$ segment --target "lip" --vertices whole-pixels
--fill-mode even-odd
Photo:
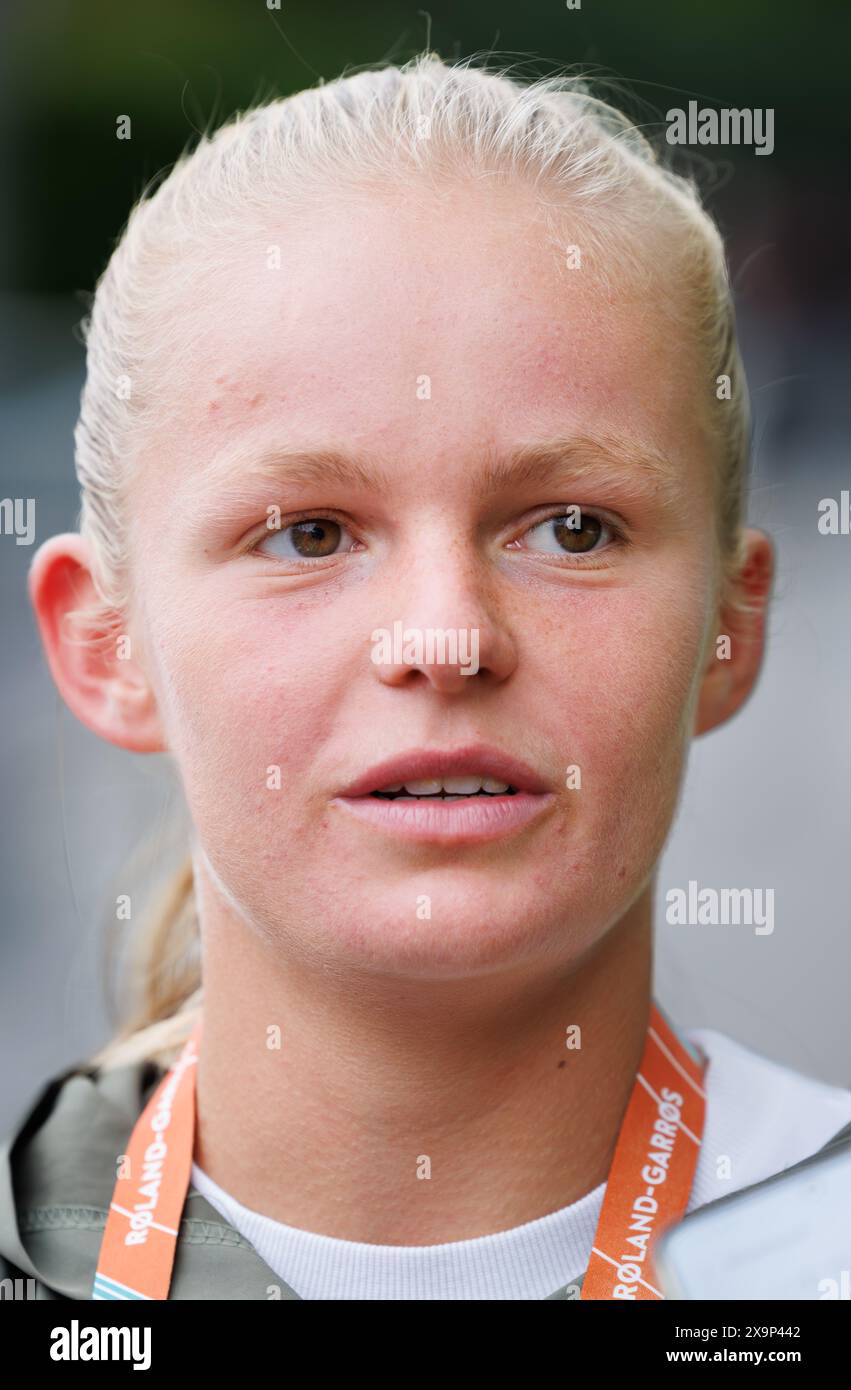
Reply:
[[[492,746],[484,744],[468,744],[453,750],[412,749],[376,764],[341,790],[338,795],[350,798],[367,795],[387,785],[429,778],[441,778],[479,773],[489,778],[502,781],[522,792],[541,794],[550,791],[549,784],[530,767],[518,759]]]
[[[414,749],[378,763],[348,785],[331,801],[364,823],[402,839],[457,846],[496,839],[518,832],[551,807],[557,798],[547,782],[523,761],[486,744],[472,744],[452,750]],[[386,785],[418,779],[468,775],[476,772],[515,787],[516,793],[453,801],[379,800],[370,794]]]

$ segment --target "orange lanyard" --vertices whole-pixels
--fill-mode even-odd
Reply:
[[[704,1126],[706,1057],[694,1058],[654,1000],[641,1061],[616,1144],[589,1264],[581,1289],[581,1299],[661,1299],[648,1249],[661,1228],[684,1215],[693,1181]],[[122,1161],[106,1222],[93,1287],[93,1299],[168,1299],[180,1221],[191,1174],[195,1124],[195,1079],[202,1025],[199,1020],[175,1063],[160,1082],[135,1125]]]
[[[659,1005],[653,1001],[643,1054],[616,1144],[590,1258],[579,1296],[584,1300],[618,1300],[662,1299],[648,1249],[663,1227],[678,1221],[685,1213],[695,1173],[704,1126],[706,1095],[704,1084],[708,1062],[702,1054],[697,1060],[677,1035]]]

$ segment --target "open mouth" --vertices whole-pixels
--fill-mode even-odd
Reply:
[[[442,781],[414,782],[407,784],[395,784],[379,790],[372,791],[369,795],[384,800],[431,801],[454,801],[517,795],[517,788],[491,779],[465,779],[459,778]]]
[[[359,775],[330,802],[371,830],[400,842],[407,840],[455,850],[519,833],[557,806],[557,795],[545,778],[532,767],[497,748],[479,743],[452,749],[412,749],[385,760]]]

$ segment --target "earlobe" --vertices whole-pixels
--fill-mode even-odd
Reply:
[[[85,726],[106,740],[133,752],[162,751],[166,748],[155,696],[143,669],[134,656],[130,634],[122,628],[122,613],[102,605],[93,579],[88,542],[76,532],[53,536],[39,547],[30,566],[28,588],[49,669],[66,705]]]
[[[774,570],[773,546],[769,537],[754,528],[747,528],[743,538],[743,558],[737,574],[733,576],[719,614],[712,647],[708,655],[696,706],[694,736],[705,733],[730,719],[744,704],[755,686],[764,656],[768,609]]]

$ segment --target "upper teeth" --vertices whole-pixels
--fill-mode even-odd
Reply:
[[[493,794],[507,792],[509,784],[497,780],[476,775],[470,775],[437,779],[423,779],[383,786],[377,790],[384,792],[397,792],[404,789],[413,795],[434,795],[444,791],[450,794],[476,794],[480,789]]]

